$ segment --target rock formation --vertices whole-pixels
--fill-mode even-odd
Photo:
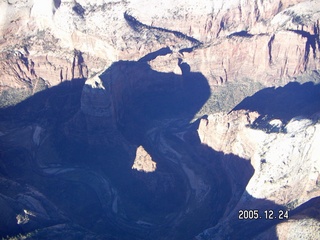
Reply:
[[[208,230],[197,239],[223,239],[222,235],[218,235],[227,225],[231,227],[228,231],[232,232],[234,222],[238,216],[239,209],[248,209],[248,194],[257,199],[269,200],[288,209],[292,210],[319,196],[319,184],[320,176],[317,144],[319,136],[319,116],[316,116],[312,119],[306,119],[302,117],[294,118],[282,128],[270,133],[260,129],[252,128],[253,124],[259,115],[255,112],[235,111],[228,115],[224,114],[217,114],[211,115],[207,118],[200,121],[198,132],[201,141],[214,149],[228,154],[232,153],[250,161],[255,170],[253,175],[247,185],[245,194],[243,194],[234,210],[222,220],[220,224],[211,230]],[[303,217],[310,225],[307,224],[303,229],[305,236],[319,236],[319,232],[312,230],[314,226],[319,226],[319,222],[314,222],[311,216],[307,215]],[[245,169],[238,170],[234,170],[232,165],[225,159],[225,166],[236,183],[241,174],[245,174]],[[286,239],[289,233],[284,233],[289,225],[282,223],[277,227],[277,231],[279,239]],[[258,200],[250,203],[250,209],[262,209]],[[259,237],[256,239],[268,239],[268,235]],[[274,130],[274,126],[266,124],[270,130]],[[298,222],[290,224],[295,225],[299,226]],[[237,173],[233,177],[232,173]],[[292,219],[300,218],[297,216]]]
[[[147,14],[140,11],[140,3],[134,1],[128,2],[123,1],[106,3],[99,3],[88,1],[50,1],[45,2],[33,1],[2,3],[1,8],[5,12],[1,20],[1,67],[2,71],[1,82],[1,94],[6,101],[2,105],[14,104],[37,91],[55,85],[63,81],[96,75],[118,60],[137,60],[146,54],[168,46],[183,53],[184,61],[188,63],[193,72],[202,72],[212,87],[227,81],[240,81],[247,78],[268,86],[285,84],[294,77],[319,68],[319,18],[317,1],[282,1],[245,3],[241,1],[229,3],[208,1],[201,4],[186,2],[176,3],[175,11],[160,6],[163,2],[153,1],[147,2],[145,8],[149,10]],[[172,65],[158,60],[152,65],[157,69],[157,65],[165,71],[171,71]]]
[[[319,78],[320,60],[320,4],[318,0],[232,1],[183,1],[153,0],[146,1],[128,0],[99,1],[83,0],[9,0],[0,2],[0,185],[1,237],[20,235],[29,239],[47,237],[58,239],[68,235],[72,238],[109,239],[263,239],[320,238],[319,225],[320,168],[318,143],[320,139],[319,111],[320,101]],[[259,210],[263,218],[239,220],[239,210]],[[265,219],[264,211],[289,211],[289,219]]]
[[[150,172],[154,172],[156,169],[156,162],[153,161],[151,157],[146,151],[143,147],[144,146],[139,146],[137,149],[136,153],[136,157],[133,164],[132,169],[136,169],[138,171]]]

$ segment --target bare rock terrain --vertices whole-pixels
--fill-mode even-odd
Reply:
[[[232,153],[250,162],[254,169],[254,173],[246,187],[245,193],[243,194],[233,212],[225,216],[225,220],[221,222],[219,227],[223,229],[227,225],[232,226],[238,216],[237,212],[241,209],[261,209],[259,201],[251,201],[249,208],[248,204],[248,195],[257,199],[262,199],[271,201],[280,206],[284,206],[288,209],[293,210],[319,196],[319,183],[320,177],[317,142],[319,141],[318,127],[319,121],[318,115],[311,119],[300,117],[295,118],[291,120],[285,125],[275,126],[269,123],[275,120],[269,121],[263,129],[252,127],[258,116],[257,112],[247,112],[243,110],[232,112],[228,115],[224,114],[217,114],[211,115],[207,118],[200,121],[198,132],[201,141],[214,149],[228,154]],[[297,223],[298,216],[292,218],[295,220],[279,224],[276,229],[279,239],[288,239],[292,238],[294,234],[290,238],[287,228],[294,226],[303,231],[302,235],[308,239],[315,237],[319,237],[319,231],[315,229],[319,222],[312,220],[318,213],[313,216],[300,216],[304,223],[302,226]],[[218,239],[219,237],[217,226],[214,230],[206,230],[204,236],[209,232],[209,239]],[[231,169],[235,167],[226,158],[225,163],[227,169]],[[269,239],[267,235],[262,235],[256,239]],[[239,173],[235,177],[234,182],[238,181]],[[242,175],[247,169],[241,169]],[[202,235],[199,239],[208,239]],[[236,117],[237,121],[233,121]]]
[[[104,3],[83,1],[48,1],[27,1],[11,3],[5,2],[1,3],[4,14],[1,20],[1,66],[2,71],[1,84],[4,105],[15,103],[46,87],[54,86],[65,80],[92,76],[104,70],[117,60],[137,60],[149,53],[164,47],[168,47],[183,54],[179,57],[188,63],[192,72],[201,72],[207,79],[213,90],[215,86],[227,82],[240,82],[244,79],[250,79],[253,83],[258,82],[266,86],[284,85],[293,78],[305,72],[309,72],[319,68],[319,14],[317,1],[282,1],[245,3],[241,1],[229,3],[222,1],[207,1],[200,4],[182,0],[167,9],[165,2],[149,1],[142,3],[138,1],[116,1]],[[165,61],[154,60],[153,66],[164,71],[180,71],[171,63]],[[142,5],[149,11],[141,11]],[[15,97],[10,96],[16,91]]]
[[[135,169],[139,171],[150,172],[154,172],[156,169],[156,162],[153,161],[151,157],[146,151],[143,147],[144,146],[139,146],[137,149],[136,153],[136,157],[134,163],[132,167],[132,169]]]
[[[2,0],[0,4],[0,211],[0,236],[6,239],[16,238],[31,239],[47,238],[60,239],[67,236],[71,239],[320,239],[319,223],[320,219],[320,154],[318,144],[320,140],[320,4],[318,0],[232,1],[217,0],[213,1],[121,0],[104,1],[78,0]],[[240,215],[241,210],[253,213],[258,209],[259,215]]]

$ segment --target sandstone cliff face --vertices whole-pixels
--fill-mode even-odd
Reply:
[[[307,71],[319,69],[319,18],[317,1],[255,1],[251,2],[243,1],[230,2],[218,1],[209,1],[198,4],[187,1],[176,3],[174,7],[169,4],[171,9],[166,9],[161,1],[144,1],[146,11],[141,10],[141,1],[116,1],[108,3],[85,1],[47,1],[5,2],[1,3],[3,14],[1,20],[1,31],[2,35],[1,46],[1,92],[3,97],[16,91],[15,97],[21,96],[19,101],[36,91],[39,87],[38,82],[41,81],[43,88],[56,85],[62,81],[91,76],[105,69],[117,60],[137,60],[146,54],[168,46],[172,47],[174,51],[195,47],[192,52],[184,52],[183,60],[190,65],[192,71],[201,71],[212,86],[228,81],[240,81],[247,78],[269,85],[285,84],[291,78]],[[172,67],[158,62],[153,66],[170,72]],[[13,100],[7,97],[5,105],[14,104]],[[173,71],[179,71],[178,67],[173,67]]]
[[[272,86],[288,82],[290,78],[301,74],[309,69],[319,69],[319,51],[317,47],[314,54],[310,52],[309,41],[307,37],[302,37],[297,33],[289,31],[279,31],[274,33],[268,34],[241,36],[233,36],[224,40],[211,47],[198,51],[202,59],[201,64],[192,64],[192,60],[185,60],[191,63],[191,71],[201,71],[209,80],[210,84],[220,84],[229,81],[236,81],[241,79],[255,79],[267,86]],[[186,54],[186,59],[197,59],[196,53]]]
[[[314,106],[298,102],[287,116],[280,114],[283,109],[274,106],[256,109],[252,103],[243,108],[234,108],[237,103],[265,87],[286,85],[290,81],[319,83],[320,55],[320,5],[318,0],[234,1],[195,1],[137,0],[123,1],[47,0],[19,1],[9,0],[0,3],[0,106],[18,105],[8,110],[9,117],[1,116],[0,129],[1,164],[0,173],[5,175],[0,183],[13,188],[1,196],[1,206],[11,205],[4,213],[10,217],[9,222],[2,221],[15,232],[28,232],[41,227],[41,219],[51,225],[69,220],[98,232],[108,227],[116,232],[110,238],[127,231],[140,239],[152,236],[162,239],[182,239],[199,234],[198,239],[254,238],[267,239],[278,237],[282,239],[299,238],[302,234],[312,239],[319,238],[319,211],[318,207],[320,173],[318,144],[320,140],[319,109],[319,95],[307,97]],[[255,209],[279,208],[292,211],[293,218],[286,222],[238,222],[239,209]],[[70,217],[66,220],[63,214],[49,212],[57,207],[35,191],[7,181],[7,177],[25,180],[46,192]],[[301,96],[294,91],[273,100],[272,95],[256,103],[267,101],[277,104],[289,99],[295,104],[293,95]],[[100,206],[93,213],[77,209],[74,204],[59,197],[77,199],[78,193],[86,201],[78,202],[79,208],[92,210],[90,206]],[[64,233],[82,231],[72,226],[60,224],[53,227]],[[200,108],[197,117],[201,117],[196,133],[192,130],[195,125],[189,123]],[[96,227],[87,217],[87,213],[97,221]],[[85,82],[81,91],[74,86]],[[128,177],[129,181],[118,178],[122,174]],[[171,114],[161,115],[167,107]],[[167,233],[168,225],[175,230],[171,233]],[[53,187],[51,177],[60,188]],[[31,96],[36,96],[29,101],[22,101]],[[296,109],[306,109],[309,115]],[[45,188],[55,188],[54,194]],[[70,198],[68,189],[74,189]],[[137,144],[136,155],[132,151]],[[226,109],[231,112],[217,112]],[[274,118],[275,110],[279,116]]]

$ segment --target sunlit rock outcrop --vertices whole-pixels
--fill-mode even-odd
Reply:
[[[189,1],[149,0],[114,0],[110,1],[78,0],[9,0],[0,2],[0,213],[0,237],[38,238],[61,239],[67,236],[71,239],[121,239],[125,240],[146,239],[250,239],[320,239],[319,224],[320,169],[319,158],[320,126],[319,122],[320,90],[320,4],[318,0],[276,0],[272,1],[220,0]],[[239,210],[260,210],[261,218],[239,220]],[[270,211],[290,211],[288,219],[261,219]]]
[[[304,117],[297,117],[288,122],[284,127],[275,132],[268,132],[274,128],[274,124],[266,124],[261,128],[253,123],[258,117],[257,113],[251,113],[243,111],[238,111],[227,114],[219,114],[211,115],[206,119],[202,119],[199,124],[198,133],[201,141],[216,150],[222,151],[226,154],[231,153],[235,154],[250,161],[255,171],[252,177],[246,187],[246,192],[240,199],[235,209],[234,213],[230,213],[215,229],[205,231],[198,239],[218,239],[219,235],[218,231],[234,221],[238,210],[248,208],[247,198],[249,194],[256,199],[268,200],[278,205],[286,208],[292,210],[302,206],[312,199],[318,197],[320,193],[319,183],[320,179],[319,156],[320,152],[317,144],[320,140],[320,134],[319,115],[316,115],[311,119]],[[319,231],[313,232],[314,227],[318,225],[311,217],[305,216],[307,224],[303,228],[298,222],[284,223],[275,228],[282,240],[289,236],[285,229],[294,227],[301,228],[305,231],[306,236],[319,236]],[[250,209],[261,209],[259,200],[255,200],[250,203]],[[265,236],[257,239],[268,239],[267,232]],[[297,236],[298,232],[289,234],[291,236]],[[281,120],[271,120],[275,123]],[[225,229],[225,231],[234,231]],[[247,170],[242,169],[243,172]]]
[[[92,76],[104,70],[117,60],[137,60],[149,53],[165,47],[170,47],[182,53],[185,60],[190,65],[191,71],[203,73],[212,87],[229,81],[234,82],[250,79],[268,86],[283,85],[293,77],[319,68],[319,18],[317,1],[303,1],[243,2],[205,1],[200,4],[187,1],[171,3],[166,6],[165,1],[147,1],[143,11],[141,1],[114,1],[109,3],[86,1],[37,1],[3,2],[0,28],[2,33],[2,38],[0,42],[2,75],[0,79],[1,93],[4,99],[8,91],[18,100],[14,101],[7,97],[5,105],[15,104],[39,89],[39,81],[46,87],[54,86],[63,81]],[[152,63],[152,68],[164,71],[179,73],[179,68],[171,68],[171,62],[160,58]]]
[[[134,169],[138,171],[149,172],[154,172],[156,169],[156,162],[153,161],[151,157],[148,153],[143,147],[144,146],[139,146],[136,151],[136,156],[134,162],[133,166],[132,164],[132,169]]]

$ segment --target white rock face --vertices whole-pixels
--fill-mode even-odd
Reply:
[[[272,19],[271,24],[278,26],[290,28],[294,28],[297,24],[303,25],[307,25],[314,21],[316,21],[320,18],[320,14],[319,9],[320,5],[319,1],[315,0],[310,0],[312,1],[308,1],[302,2],[291,7],[283,11],[282,11],[278,14]],[[309,16],[306,18],[302,18],[298,16]]]
[[[279,119],[274,119],[269,122],[269,124],[273,127],[280,128],[282,125],[282,121]]]
[[[260,168],[257,168],[246,189],[248,193],[257,198],[262,199],[268,199],[280,205],[286,205],[295,200],[297,206],[314,197],[319,196],[320,192],[319,186],[317,186],[317,182],[320,177],[320,153],[319,149],[316,145],[320,140],[320,124],[308,126],[304,128],[299,128],[286,134],[280,133],[279,134],[273,133],[269,134],[264,140],[259,153],[261,163]]]
[[[53,0],[34,0],[34,4],[31,10],[31,17],[35,18],[36,23],[37,21],[38,26],[40,29],[44,29],[51,26],[53,14],[55,9]]]
[[[305,129],[312,124],[312,121],[308,119],[304,119],[301,117],[295,117],[297,118],[293,118],[286,126],[286,128],[285,128],[288,133],[294,133],[302,130]]]
[[[320,188],[318,184],[320,177],[320,148],[317,146],[320,141],[320,123],[316,121],[299,117],[292,119],[285,127],[285,132],[268,133],[248,127],[250,120],[255,119],[256,116],[250,118],[248,113],[241,111],[228,114],[230,115],[222,114],[209,115],[208,120],[202,120],[198,130],[200,140],[217,151],[221,151],[227,154],[233,154],[250,161],[255,170],[254,174],[247,185],[246,190],[250,195],[258,199],[268,199],[279,205],[286,205],[295,200],[296,207],[312,198],[320,195]],[[269,124],[278,126],[282,124],[278,118],[269,122]]]
[[[209,116],[207,120],[202,120],[199,125],[198,132],[200,140],[217,151],[223,152],[225,154],[233,154],[251,162],[254,169],[254,173],[246,186],[245,191],[233,211],[215,227],[204,231],[202,236],[200,234],[198,239],[219,239],[217,231],[226,232],[234,231],[228,228],[229,222],[234,228],[237,223],[238,209],[263,209],[263,204],[274,204],[290,210],[295,209],[311,200],[320,196],[320,150],[319,146],[320,140],[320,124],[319,117],[315,117],[311,120],[303,117],[296,117],[283,126],[285,130],[269,133],[258,129],[250,128],[250,119],[256,119],[249,116],[249,113],[242,110],[229,113],[228,115],[221,113]],[[254,239],[273,239],[272,234],[277,233],[279,239],[317,239],[320,233],[319,228],[319,222],[309,217],[303,215],[284,223],[274,226],[258,236]],[[273,126],[282,124],[279,119],[274,119],[268,123]],[[240,170],[245,174],[246,168]],[[250,203],[248,205],[248,199],[252,199]],[[314,210],[316,216],[318,210]]]
[[[154,162],[149,154],[143,147],[144,146],[139,146],[136,151],[136,155],[132,169],[134,169],[138,171],[142,171],[147,173],[150,172],[154,172],[156,169],[156,162]]]

